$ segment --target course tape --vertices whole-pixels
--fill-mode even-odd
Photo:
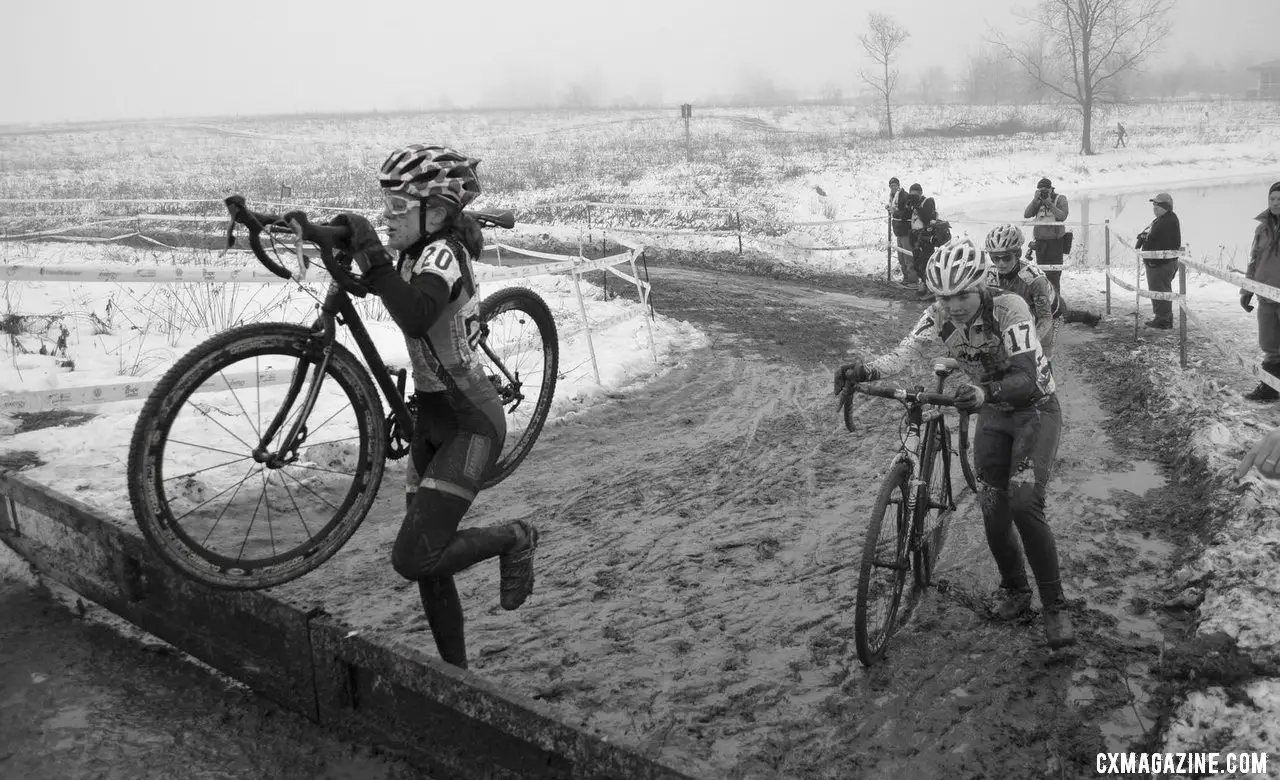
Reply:
[[[1219,269],[1183,257],[1183,263],[1196,271],[1216,278],[1271,300],[1280,301],[1280,288],[1264,285],[1248,279],[1239,271]]]
[[[0,395],[0,414],[24,413],[123,401],[145,400],[158,384],[158,380],[137,380],[128,382],[50,390],[22,391]],[[230,389],[243,389],[256,379],[257,387],[286,384],[292,380],[292,371],[264,371],[260,372],[245,372],[226,375],[227,387],[200,386],[195,392],[224,392]]]

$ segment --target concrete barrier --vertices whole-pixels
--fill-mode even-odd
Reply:
[[[507,692],[480,677],[414,650],[393,646],[374,635],[366,636],[332,619],[319,607],[293,606],[267,593],[211,590],[171,570],[132,529],[122,528],[90,506],[12,472],[0,472],[0,540],[34,565],[37,570],[224,673],[284,707],[338,731],[390,747],[435,777],[483,780],[514,778],[554,778],[558,780],[691,780],[695,777],[645,755],[636,747],[559,721],[550,708]]]

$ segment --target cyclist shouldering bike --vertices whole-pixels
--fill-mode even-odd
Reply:
[[[486,558],[500,558],[500,604],[507,610],[518,608],[532,591],[537,529],[523,520],[492,527],[459,529],[460,522],[475,499],[483,477],[501,452],[506,430],[500,398],[472,353],[479,303],[472,265],[484,246],[481,228],[463,209],[482,191],[475,170],[479,162],[448,148],[416,144],[392,152],[379,171],[391,255],[365,217],[341,213],[331,224],[349,226],[350,238],[337,247],[357,264],[406,338],[414,378],[416,419],[406,482],[406,514],[393,548],[392,565],[401,576],[418,583],[422,603],[442,659],[463,668],[467,667],[463,611],[453,576]]]
[[[1001,596],[994,615],[1003,620],[1014,620],[1029,610],[1032,596],[1024,564],[1029,563],[1040,594],[1047,642],[1053,649],[1075,642],[1060,579],[1056,541],[1046,518],[1046,494],[1057,449],[1062,420],[1051,365],[1040,343],[1036,322],[1022,296],[990,289],[984,255],[968,239],[958,239],[936,249],[925,268],[925,283],[936,299],[894,351],[867,361],[855,360],[836,371],[837,393],[849,382],[866,382],[899,373],[917,359],[932,359],[940,342],[974,382],[959,387],[954,397],[957,409],[979,415],[972,447],[987,541],[1001,576]]]

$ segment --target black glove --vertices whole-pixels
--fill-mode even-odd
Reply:
[[[1147,241],[1149,234],[1149,230],[1144,230],[1139,233],[1135,240],[1135,248],[1141,250]]]
[[[833,394],[839,394],[847,384],[865,382],[876,378],[876,373],[865,365],[860,359],[856,361],[846,364],[836,370],[835,374]]]
[[[1251,302],[1254,294],[1247,290],[1241,290],[1240,297],[1240,306],[1247,312],[1252,312],[1254,308]]]
[[[955,395],[955,407],[962,411],[971,412],[979,410],[986,403],[986,393],[981,387],[971,384],[966,384],[957,388]]]
[[[330,221],[329,226],[345,226],[351,229],[350,236],[336,244],[340,251],[354,259],[363,274],[368,274],[375,266],[392,266],[392,260],[369,220],[362,216],[351,213],[341,213]]]

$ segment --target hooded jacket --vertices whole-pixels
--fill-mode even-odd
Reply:
[[[1259,222],[1255,230],[1250,252],[1250,258],[1246,273],[1248,279],[1270,286],[1280,288],[1280,217],[1272,216],[1269,210],[1265,210],[1254,218]]]

